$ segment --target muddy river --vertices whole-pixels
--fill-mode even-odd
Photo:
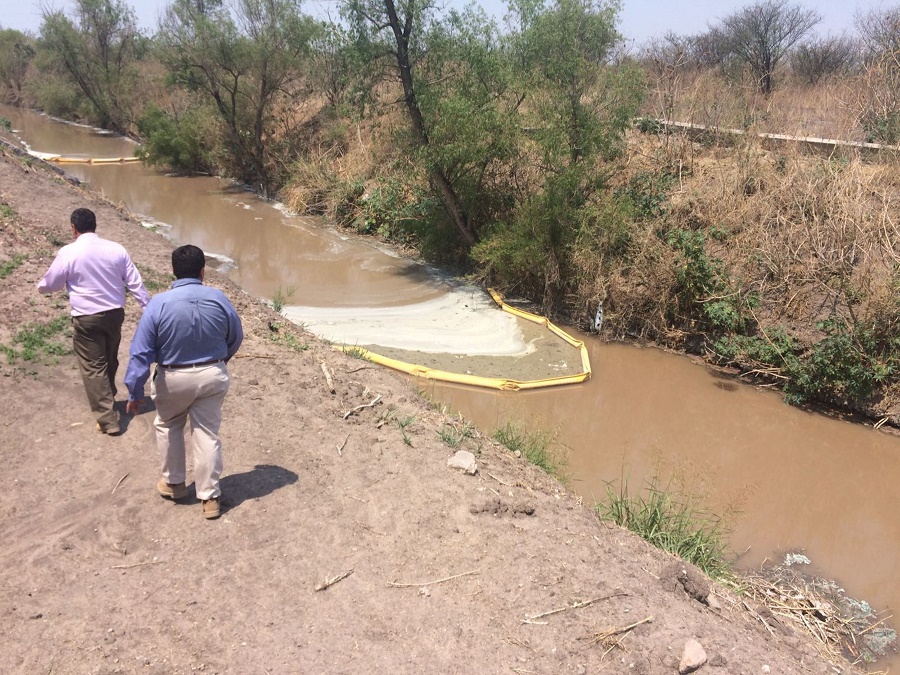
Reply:
[[[821,573],[840,582],[851,597],[867,600],[878,610],[900,609],[900,515],[896,512],[900,481],[900,437],[786,406],[779,395],[727,380],[688,358],[656,350],[601,343],[583,335],[588,347],[594,376],[586,383],[524,392],[504,392],[423,381],[414,384],[488,432],[512,420],[555,431],[558,444],[566,451],[570,486],[588,501],[605,494],[607,483],[627,474],[635,487],[656,469],[676,476],[686,488],[703,496],[713,511],[733,510],[731,544],[743,567],[778,559],[787,551],[803,552]],[[177,243],[194,243],[215,257],[216,265],[251,294],[266,298],[290,290],[285,314],[327,338],[350,343],[451,352],[453,359],[465,361],[460,349],[490,360],[494,368],[514,370],[518,361],[553,346],[523,332],[509,316],[495,310],[485,295],[421,265],[400,258],[363,241],[341,235],[321,220],[296,217],[213,178],[171,178],[137,165],[66,165],[66,170],[124,206]],[[102,157],[131,155],[135,146],[127,141],[10,108],[0,108],[32,150],[48,153]],[[558,366],[564,356],[539,357],[540,361]]]

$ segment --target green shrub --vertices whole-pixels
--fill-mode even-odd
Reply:
[[[787,401],[797,403],[810,399],[823,399],[834,398],[856,403],[866,401],[879,385],[896,376],[900,367],[900,336],[881,335],[873,326],[865,326],[860,323],[849,324],[842,320],[834,318],[818,324],[817,328],[825,332],[827,336],[816,343],[802,358],[790,360],[787,365],[786,373],[789,378],[785,389]]]
[[[677,284],[675,290],[675,305],[669,308],[669,321],[676,325],[688,325],[692,331],[705,331],[715,334],[744,332],[748,326],[747,309],[752,309],[758,305],[758,297],[753,294],[742,294],[741,289],[733,287],[723,260],[707,254],[706,235],[703,231],[684,230],[679,228],[668,232],[667,243],[676,251],[675,270]],[[713,229],[712,236],[719,236],[719,229]]]
[[[674,178],[666,173],[654,172],[642,172],[631,177],[626,185],[615,191],[618,198],[627,200],[631,208],[635,220],[648,220],[664,216],[666,211],[663,205],[668,197],[667,192]]]
[[[9,119],[5,118],[7,117],[0,116],[0,130],[8,132],[12,131],[12,125]]]
[[[715,342],[714,349],[722,357],[731,362],[745,362],[749,361],[763,365],[781,368],[789,361],[796,358],[794,354],[797,348],[796,342],[786,331],[783,327],[778,326],[772,329],[767,330],[765,336],[731,335],[726,336]]]
[[[635,120],[635,127],[644,134],[660,134],[664,129],[663,125],[659,120],[652,118],[642,117]]]
[[[601,519],[613,522],[633,532],[660,549],[670,552],[695,565],[711,577],[719,579],[728,578],[731,574],[727,545],[725,541],[729,533],[723,518],[709,513],[696,498],[679,490],[672,480],[663,486],[659,474],[655,473],[645,486],[644,490],[635,495],[630,494],[627,477],[622,479],[618,492],[608,483],[606,499],[596,505],[596,511]]]
[[[866,142],[873,143],[880,143],[894,145],[900,142],[900,114],[894,113],[881,115],[872,115],[864,116],[861,121],[863,129],[865,133]]]
[[[410,243],[421,228],[421,221],[426,216],[425,209],[426,203],[398,180],[390,179],[370,190],[369,194],[359,201],[360,216],[357,222],[358,232],[366,234],[376,234],[385,238],[405,244]]]
[[[210,122],[200,109],[191,109],[176,119],[153,104],[147,106],[143,115],[137,122],[139,132],[143,138],[143,144],[136,150],[136,155],[149,165],[169,167],[177,171],[188,172],[205,172],[210,170],[211,166],[205,139],[210,129]]]
[[[34,97],[36,106],[48,114],[65,119],[76,119],[83,103],[81,95],[73,85],[57,75],[45,70],[41,77],[31,80],[29,86]]]

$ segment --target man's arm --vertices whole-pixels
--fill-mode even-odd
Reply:
[[[128,412],[132,411],[132,403],[138,404],[135,408],[139,407],[139,403],[144,397],[144,387],[149,377],[151,364],[156,360],[157,313],[154,306],[149,306],[141,317],[131,343],[129,353],[130,357],[124,380],[129,392]]]
[[[126,252],[125,257],[125,269],[124,280],[126,287],[135,298],[139,305],[142,309],[146,307],[150,299],[149,294],[146,289],[141,276],[130,256]]]
[[[43,294],[48,294],[66,289],[66,283],[68,275],[68,257],[60,251],[43,277],[37,284],[37,290]]]
[[[226,337],[227,349],[227,353],[226,362],[230,360],[237,352],[243,340],[243,332],[240,318],[232,304],[226,298],[226,309],[228,317],[228,333]]]

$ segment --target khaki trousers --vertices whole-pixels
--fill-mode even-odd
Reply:
[[[162,462],[162,475],[167,483],[176,484],[186,482],[186,453],[184,432],[186,421],[190,418],[195,489],[198,499],[205,500],[220,497],[219,478],[223,468],[219,431],[221,423],[221,408],[230,384],[229,376],[224,361],[216,364],[183,368],[169,368],[157,366],[151,385],[151,397],[156,406],[155,428],[158,448]]]
[[[118,352],[121,339],[121,329],[124,319],[124,308],[119,308],[96,314],[72,317],[73,333],[73,349],[76,355],[85,390],[91,409],[102,429],[106,431],[119,432],[119,417],[114,408],[116,389],[115,380],[119,363]]]

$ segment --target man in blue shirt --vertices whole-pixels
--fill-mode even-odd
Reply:
[[[157,364],[151,383],[151,399],[155,402],[157,414],[154,421],[158,447],[162,461],[162,477],[156,486],[163,497],[175,500],[187,497],[184,431],[185,423],[190,417],[193,447],[194,479],[197,497],[202,501],[204,517],[211,519],[220,516],[220,496],[219,477],[223,467],[219,431],[221,423],[221,408],[230,383],[226,365],[240,347],[243,337],[241,321],[232,304],[220,290],[203,285],[205,258],[203,251],[196,246],[185,245],[172,252],[172,266],[176,279],[170,290],[153,297],[143,313],[130,347],[130,360],[124,380],[130,394],[126,410],[129,414],[139,414],[152,362]]]

